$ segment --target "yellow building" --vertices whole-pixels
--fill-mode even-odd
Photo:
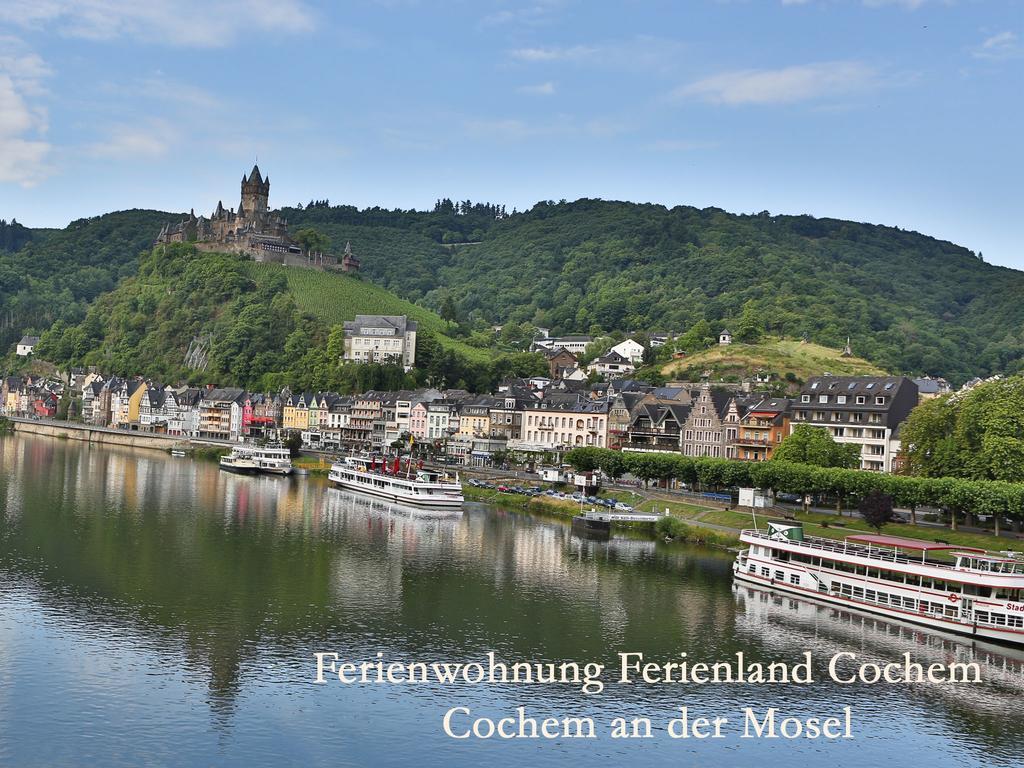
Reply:
[[[282,413],[282,428],[302,431],[308,429],[309,425],[309,408],[304,395],[300,394],[296,394],[289,397],[284,403]]]
[[[127,422],[136,424],[139,420],[140,408],[143,399],[147,394],[149,385],[145,382],[140,382],[135,390],[128,399]]]

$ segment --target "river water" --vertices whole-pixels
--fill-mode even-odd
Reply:
[[[328,487],[318,478],[250,478],[223,473],[212,463],[20,435],[0,440],[0,765],[335,766],[406,765],[429,766],[627,764],[686,766],[888,765],[903,760],[931,766],[1020,766],[1024,760],[1024,653],[981,647],[860,615],[731,585],[730,553],[616,536],[605,542],[579,539],[563,523],[470,503],[461,517],[434,519]],[[490,650],[505,661],[602,661],[614,666],[618,652],[642,652],[649,660],[727,660],[742,650],[750,661],[799,661],[804,650],[813,652],[815,685],[689,684],[681,685],[609,684],[601,694],[584,696],[574,684],[482,685],[314,684],[316,651],[336,652],[342,660],[485,661]],[[827,680],[824,660],[846,650],[862,661],[892,661],[909,651],[920,661],[976,660],[982,667],[983,684],[841,685]],[[444,712],[461,705],[477,716],[504,717],[521,705],[533,716],[591,716],[597,725],[598,739],[452,740],[441,731]],[[852,706],[853,740],[739,739],[744,706],[778,708],[780,716],[825,716]],[[682,705],[692,714],[730,717],[723,739],[668,739],[664,726]],[[611,739],[607,726],[617,717],[650,717],[654,728],[650,739]]]

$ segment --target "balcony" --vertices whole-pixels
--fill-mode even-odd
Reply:
[[[768,438],[758,437],[737,437],[732,442],[733,444],[741,446],[767,447],[773,444]]]

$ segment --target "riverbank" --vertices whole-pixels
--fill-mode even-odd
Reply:
[[[734,509],[708,506],[658,497],[644,499],[640,494],[634,493],[637,511],[669,515],[656,523],[613,524],[613,527],[647,531],[658,538],[670,538],[675,541],[737,548],[741,530],[765,525],[765,520],[779,516]],[[973,532],[957,531],[944,527],[891,522],[882,529],[888,535],[979,548],[994,552],[1015,551],[1024,553],[1024,540]],[[464,492],[465,498],[570,519],[581,510],[578,503],[543,496],[531,497],[465,485]],[[861,519],[794,510],[788,517],[802,524],[807,534],[840,541],[855,533],[874,533],[874,529]]]
[[[610,523],[614,529],[648,533],[653,538],[668,539],[674,542],[716,546],[733,548],[739,544],[738,530],[731,531],[724,528],[696,525],[686,521],[673,513],[657,522],[633,522],[617,521]],[[466,499],[507,507],[522,509],[528,512],[569,520],[580,513],[580,505],[575,502],[543,496],[527,496],[464,485],[463,492]]]
[[[100,427],[71,422],[63,422],[10,417],[9,421],[14,432],[27,433],[65,440],[73,440],[92,444],[111,445],[167,451],[179,444],[186,444],[191,442],[185,438],[151,433],[144,433]]]

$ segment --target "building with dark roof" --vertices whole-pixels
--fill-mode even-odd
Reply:
[[[406,371],[411,370],[415,364],[417,323],[404,316],[357,315],[354,320],[344,322],[344,360],[359,363],[397,363],[403,365]]]
[[[891,472],[900,447],[896,435],[897,429],[917,404],[919,396],[917,385],[908,377],[868,377],[822,376],[809,379],[802,389],[793,408],[790,425],[806,424],[827,429],[837,443],[853,443],[860,448],[860,469]]]

